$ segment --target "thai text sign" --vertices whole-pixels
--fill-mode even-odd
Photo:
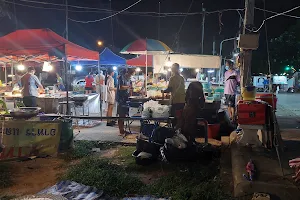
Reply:
[[[0,126],[0,133],[3,132],[3,143],[5,147],[3,151],[0,155],[0,160],[16,158],[17,157],[24,157],[44,155],[52,155],[57,153],[58,148],[60,139],[61,131],[61,124],[58,122],[29,121],[14,120],[12,121],[5,121],[4,126]]]

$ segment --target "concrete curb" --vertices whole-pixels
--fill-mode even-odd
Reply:
[[[249,147],[240,147],[236,144],[231,144],[231,155],[232,169],[234,192],[234,196],[239,197],[255,193],[256,192],[264,193],[276,196],[283,200],[300,200],[300,194],[299,189],[295,186],[291,180],[288,180],[289,177],[283,178],[281,174],[281,169],[279,168],[277,160],[271,159],[263,149],[253,149]],[[247,163],[251,158],[254,163],[257,170],[258,177],[252,182],[247,181],[243,176],[246,172],[245,168]],[[288,170],[284,174],[289,174],[292,172]]]

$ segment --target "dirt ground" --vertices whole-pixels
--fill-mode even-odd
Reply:
[[[40,158],[21,162],[16,161],[14,162],[9,162],[12,168],[13,174],[12,173],[13,186],[0,190],[0,194],[4,196],[15,196],[30,195],[35,194],[46,188],[54,185],[57,181],[60,175],[64,173],[66,169],[66,164],[64,160],[57,158]]]

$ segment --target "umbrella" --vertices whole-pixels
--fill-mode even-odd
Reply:
[[[139,39],[129,44],[123,48],[120,52],[120,53],[125,54],[129,54],[146,55],[146,76],[147,74],[148,55],[162,54],[166,54],[172,52],[173,52],[166,44],[158,40],[150,39]],[[147,78],[145,81],[145,85],[147,86]],[[147,94],[147,89],[146,92]]]
[[[120,53],[125,54],[130,54],[145,55],[146,53],[150,55],[157,54],[163,54],[168,53],[173,51],[164,43],[158,40],[150,39],[139,39],[129,44],[122,49]]]
[[[129,66],[143,67],[150,66],[152,67],[153,65],[153,56],[148,54],[146,59],[146,55],[141,55],[135,58],[130,59],[126,61],[126,64]],[[146,62],[147,59],[147,64]]]

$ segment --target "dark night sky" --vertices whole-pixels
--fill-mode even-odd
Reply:
[[[138,38],[158,38],[158,17],[127,15],[121,14],[113,18],[114,36],[114,43],[117,48],[121,48],[130,42]],[[19,28],[49,28],[62,36],[65,28],[65,12],[57,10],[47,10],[39,8],[32,8],[16,5],[16,10]],[[84,24],[69,21],[69,40],[85,47],[96,50],[96,39],[102,39],[107,47],[112,44],[111,19],[96,23]],[[211,14],[206,17],[205,36],[205,54],[212,54],[212,43],[214,36],[216,39],[217,52],[218,50],[219,42],[223,39],[236,36],[238,29],[239,14],[235,11],[223,12],[222,19],[223,27],[219,35],[219,14]],[[199,53],[201,44],[201,15],[188,16],[180,34],[180,50],[186,53]],[[172,47],[175,37],[184,17],[161,17],[160,40]],[[208,11],[212,11],[230,8],[243,8],[243,0],[195,0],[190,12],[200,12],[202,3]],[[288,17],[278,17],[268,21],[268,27],[269,37],[276,37],[290,26],[296,23],[296,20]],[[161,12],[180,12],[184,13],[188,10],[191,0],[161,0]],[[280,12],[290,9],[299,4],[299,0],[266,0],[268,10]],[[109,9],[109,0],[68,0],[69,5],[74,5]],[[144,0],[128,11],[154,12],[158,12],[158,4],[159,0]],[[86,13],[70,12],[68,17],[78,20],[95,20],[110,15],[106,13],[84,12]],[[0,35],[6,34],[15,30],[14,20],[5,17],[0,19],[1,23]],[[121,10],[137,1],[138,0],[112,0],[112,8],[115,10]],[[21,4],[44,7],[48,7],[64,9],[63,7],[29,3],[15,0],[16,4]],[[255,11],[255,25],[259,26],[263,19],[263,12]],[[265,41],[264,30],[261,33],[261,46],[260,51],[264,52],[265,46]],[[224,45],[226,55],[232,50],[233,44],[229,42]],[[65,0],[42,0],[40,1],[63,4]],[[263,8],[262,0],[256,0],[256,7]],[[300,10],[290,13],[300,16]],[[13,5],[8,3],[10,11],[13,12]],[[5,0],[11,2],[14,0]]]

